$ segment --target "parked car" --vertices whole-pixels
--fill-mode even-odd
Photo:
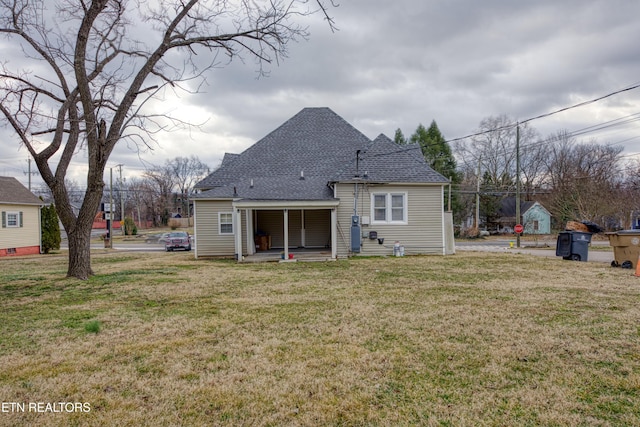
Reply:
[[[187,251],[191,251],[191,239],[188,233],[184,231],[177,231],[173,232],[170,232],[165,242],[165,251],[172,251],[175,249],[183,249]]]
[[[163,233],[161,234],[152,234],[148,235],[145,239],[145,243],[154,244],[164,244],[167,240],[169,233]]]

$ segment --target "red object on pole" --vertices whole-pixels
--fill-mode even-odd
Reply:
[[[514,231],[515,233],[520,234],[524,231],[524,229],[523,225],[519,224],[517,224],[516,226],[515,224]]]

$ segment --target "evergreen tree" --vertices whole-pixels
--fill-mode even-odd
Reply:
[[[421,123],[417,128],[415,132],[410,138],[410,142],[419,144],[426,162],[436,171],[452,181],[453,186],[461,183],[461,175],[457,170],[457,165],[450,146],[440,131],[434,119],[427,130]],[[452,194],[452,210],[458,212],[459,204],[457,194]],[[448,189],[445,190],[445,206],[447,205],[448,193]]]
[[[131,217],[127,216],[124,220],[124,234],[127,235],[137,235],[137,227],[134,221]]]
[[[398,128],[395,133],[394,140],[398,145],[404,145],[408,144],[408,141],[402,132],[400,128]]]
[[[47,254],[52,250],[56,250],[60,249],[61,237],[60,232],[59,219],[54,205],[52,204],[48,206],[44,206],[41,210],[42,247],[45,254]]]

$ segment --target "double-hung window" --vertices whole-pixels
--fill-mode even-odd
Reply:
[[[374,193],[371,195],[372,223],[377,223],[381,224],[386,223],[407,224],[407,193]]]
[[[229,212],[219,212],[218,215],[219,230],[219,234],[224,235],[233,234],[233,213]]]
[[[22,212],[18,212],[4,211],[2,213],[2,228],[17,228],[22,227]]]

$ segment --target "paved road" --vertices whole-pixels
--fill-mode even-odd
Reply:
[[[150,252],[165,251],[164,246],[160,244],[129,243],[122,243],[114,242],[113,247],[114,250],[124,251],[143,252]],[[98,243],[91,243],[91,249],[94,250],[105,249],[104,242]],[[61,249],[68,249],[68,245],[66,241],[61,242]]]
[[[519,248],[515,247],[515,242],[513,249],[509,244],[514,240],[492,240],[490,241],[482,241],[456,242],[456,251],[502,252],[503,253],[517,253],[537,256],[556,257],[555,248],[555,242],[538,242],[538,245],[546,244],[548,248],[527,248],[527,245],[533,245],[529,242],[524,244]],[[614,255],[612,251],[598,250],[597,249],[588,251],[588,262],[598,262],[610,264],[614,259]],[[609,247],[608,242],[594,241],[592,247],[600,246]]]

